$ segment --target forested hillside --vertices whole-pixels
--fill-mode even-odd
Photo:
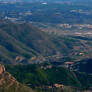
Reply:
[[[31,62],[29,61],[33,59],[31,58],[35,56],[35,60],[37,60],[37,57],[40,57],[42,61],[46,61],[50,60],[53,59],[55,61],[53,57],[53,56],[61,58],[72,58],[69,60],[80,58],[78,59],[89,57],[91,57],[91,50],[90,50],[92,47],[91,45],[92,43],[90,39],[92,38],[81,37],[79,36],[68,36],[68,39],[67,36],[62,36],[50,35],[34,27],[29,23],[17,24],[7,21],[1,21],[0,24],[0,51],[0,60],[4,63],[22,63],[26,64]],[[51,58],[49,59],[49,56],[51,56]],[[47,59],[45,58],[46,56],[47,58]],[[39,59],[38,61],[40,61]],[[81,45],[82,44],[84,45]]]
[[[80,89],[81,90],[90,88],[92,85],[92,75],[89,75],[85,73],[82,73],[70,71],[68,69],[61,67],[57,67],[56,65],[56,67],[51,65],[45,64],[37,65],[34,64],[30,65],[16,65],[14,66],[10,65],[6,65],[6,70],[12,74],[17,80],[24,84],[28,85],[30,87],[34,88],[39,87],[37,88],[44,86],[54,86],[54,84],[61,84],[67,87],[70,86],[68,87],[73,87],[77,89]]]

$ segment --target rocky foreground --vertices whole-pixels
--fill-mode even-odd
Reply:
[[[28,88],[29,87],[24,86],[17,81],[13,76],[12,78],[12,75],[5,71],[5,67],[2,65],[0,65],[0,92],[33,92],[32,89]]]

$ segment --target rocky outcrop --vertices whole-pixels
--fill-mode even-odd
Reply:
[[[0,64],[0,74],[3,74],[5,71],[5,67],[4,66]]]
[[[4,66],[0,64],[0,92],[33,92],[33,90],[32,89],[25,86],[19,83],[10,73],[6,72],[5,67]]]
[[[16,56],[16,61],[18,62],[22,62],[24,59],[24,57],[22,56]]]

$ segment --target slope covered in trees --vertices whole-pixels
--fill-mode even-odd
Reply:
[[[47,59],[44,57],[55,56],[53,55],[57,56],[54,58],[61,57],[66,58],[64,57],[78,59],[82,58],[86,58],[87,56],[91,57],[91,51],[92,45],[91,38],[76,36],[68,36],[68,39],[67,36],[62,36],[58,37],[58,36],[51,34],[53,35],[48,35],[47,33],[43,32],[40,30],[34,27],[30,24],[29,23],[17,24],[7,21],[1,21],[0,24],[0,61],[2,61],[4,63],[26,63],[24,64],[30,63],[30,59],[35,56],[38,57],[43,56],[44,59]],[[52,57],[49,61],[51,61]],[[82,56],[81,54],[82,52]]]

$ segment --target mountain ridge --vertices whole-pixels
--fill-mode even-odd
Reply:
[[[90,39],[92,38],[88,38],[79,36],[68,36],[68,39],[67,36],[63,36],[51,35],[42,31],[37,28],[33,26],[29,23],[17,24],[11,22],[5,21],[1,21],[0,24],[0,57],[0,61],[5,64],[5,63],[10,64],[28,64],[32,62],[33,61],[38,61],[36,62],[45,61],[60,61],[62,62],[64,60],[61,59],[66,58],[64,61],[67,60],[72,61],[70,60],[74,61],[76,59],[81,59],[89,57],[90,58],[92,54],[90,49],[92,48],[91,45],[92,43]]]

